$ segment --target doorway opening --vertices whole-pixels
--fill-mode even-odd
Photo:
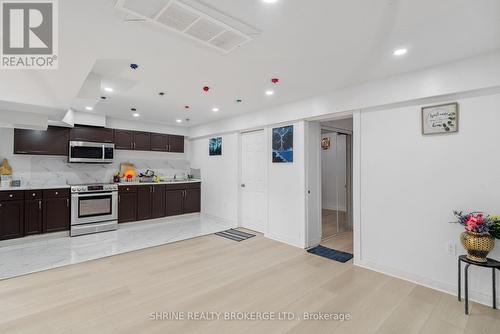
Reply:
[[[352,144],[353,122],[352,117],[343,119],[326,121],[320,121],[321,135],[321,244],[327,247],[346,252],[353,253],[353,247],[352,193]]]

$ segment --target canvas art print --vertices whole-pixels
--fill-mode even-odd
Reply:
[[[209,155],[212,156],[218,156],[222,155],[222,137],[217,137],[213,138],[210,138],[209,141]]]
[[[330,137],[324,137],[321,142],[321,146],[323,150],[327,150],[330,149],[331,145],[331,141]]]
[[[289,163],[293,162],[293,126],[284,126],[286,127],[273,128],[272,133],[272,161],[275,163]]]
[[[431,134],[450,133],[458,131],[458,103],[451,103],[449,104],[426,107],[422,108],[422,132],[424,135]]]

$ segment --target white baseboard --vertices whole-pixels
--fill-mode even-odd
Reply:
[[[439,291],[452,295],[457,296],[458,285],[457,285],[435,280],[411,273],[406,272],[398,269],[383,265],[376,264],[368,261],[355,261],[354,265],[381,273],[387,275],[404,280]],[[473,288],[469,285],[469,300],[491,307],[492,303],[492,296],[471,289]],[[462,299],[464,295],[462,291]]]
[[[275,235],[271,233],[266,233],[263,235],[267,238],[280,242],[287,244],[291,246],[297,247],[303,249],[305,249],[306,248],[304,244],[301,240],[292,238],[288,238]]]

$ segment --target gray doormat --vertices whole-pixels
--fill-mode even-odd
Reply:
[[[225,231],[215,233],[215,235],[216,235],[233,240],[239,242],[245,240],[246,240],[255,236],[256,235],[244,232],[242,232],[234,229],[230,229]]]

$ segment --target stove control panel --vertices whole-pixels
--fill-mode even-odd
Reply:
[[[71,192],[74,193],[96,192],[101,192],[118,191],[118,185],[116,184],[99,184],[95,185],[76,185],[71,187]]]

